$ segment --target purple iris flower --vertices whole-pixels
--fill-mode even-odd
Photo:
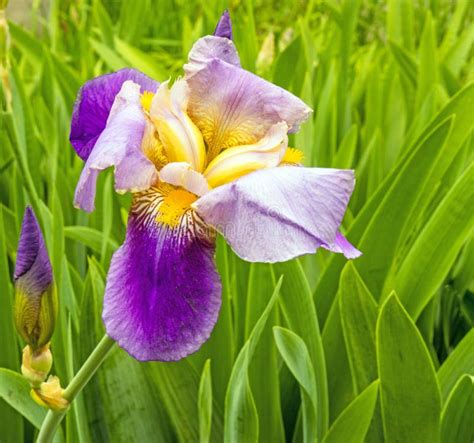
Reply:
[[[277,262],[314,252],[319,246],[354,259],[361,254],[338,231],[354,186],[354,171],[301,167],[301,152],[287,147],[288,133],[296,132],[312,110],[297,97],[241,68],[238,53],[233,43],[230,16],[225,11],[213,35],[200,38],[191,49],[183,78],[161,84],[132,69],[126,69],[91,80],[80,89],[73,114],[70,140],[77,153],[86,162],[76,189],[75,206],[88,211],[93,211],[97,175],[112,165],[115,169],[115,187],[117,192],[133,192],[133,198],[125,242],[114,254],[107,279],[104,302],[103,318],[108,334],[137,360],[178,360],[198,350],[209,337],[216,322],[221,303],[221,284],[214,262],[216,232],[220,232],[238,256],[250,262]]]

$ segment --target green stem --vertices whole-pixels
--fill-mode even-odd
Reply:
[[[63,393],[63,397],[71,403],[87,384],[92,377],[103,362],[113,347],[115,343],[109,336],[105,335],[104,336],[66,388]],[[43,422],[38,436],[37,443],[49,443],[53,440],[56,430],[67,411],[67,409],[63,411],[57,411],[49,410]]]

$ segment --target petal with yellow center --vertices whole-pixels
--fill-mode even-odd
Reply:
[[[135,194],[130,215],[124,244],[114,253],[109,270],[105,292],[103,318],[108,335],[137,360],[152,360],[169,361],[178,360],[198,350],[209,337],[216,322],[221,302],[221,283],[214,263],[215,241],[215,231],[206,226],[190,206],[199,197],[183,189],[164,183],[160,183],[144,192]]]
[[[186,162],[192,165],[195,170],[202,171],[204,167],[206,156],[206,152],[203,138],[198,128],[191,120],[187,114],[189,91],[187,83],[183,80],[177,80],[170,89],[168,81],[161,84],[152,101],[150,109],[150,116],[157,130],[169,161],[176,162]]]
[[[115,170],[115,190],[120,193],[147,190],[156,180],[158,175],[155,166],[143,153],[142,144],[146,123],[146,118],[140,102],[141,95],[140,90],[140,85],[128,79],[122,85],[120,91],[116,96],[108,117],[106,127],[101,133],[87,159],[77,185],[74,200],[75,206],[89,212],[93,210],[96,190],[96,184],[99,172],[112,166]]]
[[[280,122],[270,128],[264,137],[256,143],[248,145],[239,146],[227,149],[213,159],[205,170],[204,175],[211,187],[216,187],[227,183],[256,170],[269,168],[277,166],[280,162],[284,155],[287,147],[287,132],[288,128],[286,123]]]
[[[149,119],[146,120],[144,133],[141,146],[142,150],[145,155],[155,166],[158,170],[162,168],[167,162],[168,164],[168,159],[163,145],[159,139],[158,134],[154,125]]]
[[[287,124],[289,133],[296,132],[300,124],[306,120],[311,111],[309,107],[297,97],[281,88],[239,67],[218,58],[214,58],[190,77],[186,77],[189,87],[189,100],[188,113],[201,131],[208,148],[208,160],[212,160],[224,149],[231,147],[256,143],[266,134],[270,127],[282,121]]]
[[[300,150],[295,148],[288,147],[286,150],[284,157],[282,158],[280,166],[286,165],[290,165],[301,166],[304,157],[304,153]]]

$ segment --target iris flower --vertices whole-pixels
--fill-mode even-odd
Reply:
[[[105,289],[103,317],[107,333],[135,359],[169,361],[178,360],[198,350],[209,337],[216,322],[221,304],[221,285],[214,261],[216,232],[220,232],[239,258],[252,262],[280,262],[315,251],[319,246],[352,258],[361,254],[338,231],[354,186],[354,173],[350,170],[307,168],[301,166],[301,152],[288,147],[288,134],[296,132],[312,110],[297,97],[243,69],[233,42],[230,16],[225,11],[214,33],[198,40],[191,49],[184,77],[173,82],[158,83],[134,69],[125,69],[90,80],[80,89],[73,113],[70,140],[77,153],[86,162],[75,192],[75,206],[87,211],[93,211],[97,177],[100,171],[112,166],[115,170],[115,190],[120,193],[131,192],[133,196],[125,242],[113,255]]]

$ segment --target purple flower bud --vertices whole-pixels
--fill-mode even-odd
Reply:
[[[229,39],[232,40],[232,26],[230,16],[228,10],[226,9],[221,16],[214,32],[214,35],[218,37],[224,37]]]
[[[18,248],[14,277],[15,294],[14,313],[15,324],[18,332],[33,350],[37,349],[48,343],[52,335],[57,315],[57,295],[53,280],[51,265],[39,224],[31,207],[27,207],[24,215]]]

